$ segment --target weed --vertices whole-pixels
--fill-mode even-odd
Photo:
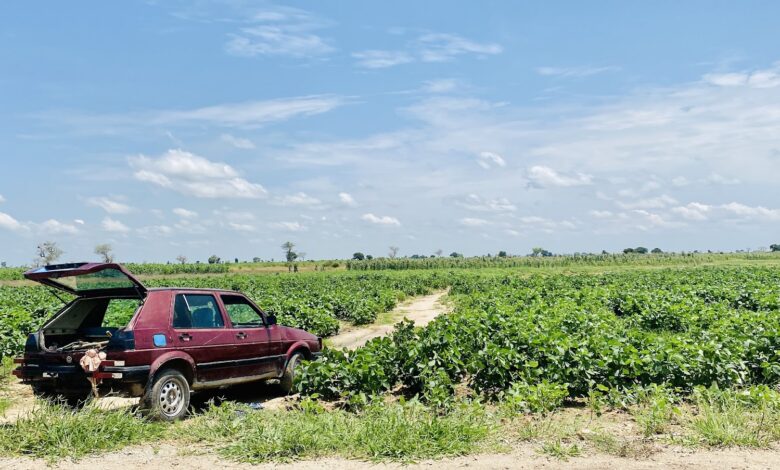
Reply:
[[[558,459],[566,461],[570,458],[579,456],[583,453],[577,444],[566,444],[560,440],[555,440],[543,443],[540,449],[542,453]]]

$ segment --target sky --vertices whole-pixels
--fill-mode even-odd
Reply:
[[[637,245],[671,251],[760,249],[780,241],[780,33],[780,3],[765,1],[550,2],[350,1],[272,3],[248,1],[161,1],[3,2],[0,8],[0,260],[14,266],[31,263],[38,243],[53,240],[66,252],[61,261],[92,260],[95,244],[110,243],[120,261],[172,261],[179,255],[204,262],[212,253],[225,259],[282,259],[281,243],[292,240],[308,259],[345,258],[357,251],[382,257],[395,245],[401,256],[438,252],[527,254],[537,245],[555,253],[617,251]]]

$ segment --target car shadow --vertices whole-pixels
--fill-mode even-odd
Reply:
[[[270,408],[276,409],[283,408],[286,402],[285,397],[288,395],[280,389],[278,384],[258,382],[232,386],[220,389],[204,390],[192,394],[190,401],[190,407],[196,413],[200,413],[208,409],[211,403],[218,405],[225,402],[231,402],[245,404],[259,409]]]

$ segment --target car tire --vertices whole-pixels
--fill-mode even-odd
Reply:
[[[141,402],[141,409],[146,416],[155,420],[172,422],[183,418],[189,412],[190,396],[190,388],[186,377],[179,371],[175,369],[166,369],[157,373],[152,384],[147,387]]]
[[[294,383],[296,367],[304,357],[302,353],[296,352],[289,359],[279,383],[280,388],[283,393],[288,394],[292,392]]]

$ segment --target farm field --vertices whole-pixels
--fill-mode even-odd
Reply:
[[[758,449],[755,465],[775,461],[780,433],[780,275],[776,256],[709,256],[705,263],[627,262],[584,264],[559,260],[560,266],[463,268],[359,270],[272,275],[227,272],[190,275],[180,273],[144,279],[149,286],[174,285],[239,289],[279,317],[281,323],[307,328],[323,336],[381,319],[401,302],[448,288],[448,311],[421,328],[406,323],[352,351],[328,348],[322,360],[303,365],[295,394],[278,409],[254,410],[246,406],[261,391],[228,392],[201,400],[192,418],[170,426],[136,418],[132,409],[102,410],[89,405],[78,411],[38,402],[30,413],[0,426],[0,454],[15,466],[37,464],[28,456],[61,463],[63,458],[96,459],[101,452],[127,452],[140,457],[150,445],[168,456],[202,454],[227,464],[275,462],[281,460],[336,458],[399,462],[447,458],[440,464],[479,466],[480,461],[501,465],[513,456],[533,462],[575,463],[579,466],[637,466],[668,461],[671,453],[691,455],[677,463],[692,467],[743,456],[746,449]],[[4,358],[17,354],[25,335],[58,308],[60,301],[42,288],[25,285],[0,285],[0,336]],[[5,372],[1,402],[5,408],[24,398]],[[87,435],[93,441],[89,447],[76,442]],[[128,312],[116,312],[116,321],[123,321]],[[350,465],[335,459],[333,465]]]

